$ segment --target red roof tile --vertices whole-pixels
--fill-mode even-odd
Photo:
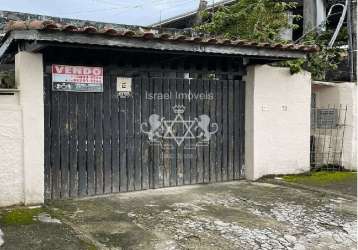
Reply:
[[[70,24],[62,24],[51,21],[32,20],[30,21],[9,21],[6,26],[6,31],[9,32],[13,30],[27,30],[60,31],[68,33],[77,33],[98,34],[103,35],[125,37],[135,39],[157,40],[178,42],[187,43],[193,42],[203,44],[214,44],[222,46],[241,47],[269,48],[277,50],[284,50],[308,52],[315,52],[319,51],[318,46],[310,45],[282,44],[258,43],[245,40],[237,40],[223,39],[216,37],[205,38],[197,36],[188,36],[181,34],[160,33],[158,30],[153,30],[149,29],[144,31],[125,30],[125,31],[112,28],[113,27],[106,27],[102,29],[92,26],[80,27]]]

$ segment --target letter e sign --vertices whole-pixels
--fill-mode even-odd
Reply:
[[[123,97],[130,96],[132,91],[132,78],[121,77],[117,77],[117,91],[119,96]]]

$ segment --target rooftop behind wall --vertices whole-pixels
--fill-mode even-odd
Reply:
[[[198,35],[198,33],[193,31],[191,28],[186,29],[164,28],[158,29],[160,28],[155,28],[140,26],[111,23],[83,20],[57,17],[50,16],[34,14],[0,10],[0,37],[5,34],[6,23],[12,20],[24,20],[22,21],[31,20],[49,20],[53,21],[57,23],[63,23],[70,24],[81,27],[88,26],[93,26],[99,29],[102,29],[106,27],[111,27],[115,29],[121,30],[136,29],[143,31],[160,32],[191,35],[193,34]]]
[[[107,23],[94,21],[84,20],[65,18],[42,15],[26,13],[17,12],[9,11],[1,11],[0,9],[0,34],[5,33],[5,27],[7,22],[11,20],[51,20],[55,22],[64,23],[68,23],[72,24],[76,26],[95,26],[101,28],[105,26],[112,26],[115,28],[125,28],[129,26],[127,25],[118,24],[112,23]]]

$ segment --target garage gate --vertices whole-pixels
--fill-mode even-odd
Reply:
[[[87,93],[52,91],[51,73],[45,74],[44,84],[45,98],[45,199],[59,199],[129,191],[203,183],[222,182],[243,178],[244,124],[244,99],[245,85],[242,79],[242,70],[224,73],[216,71],[195,73],[188,70],[160,70],[134,74],[127,70],[104,67],[104,93]],[[117,77],[130,76],[132,83],[132,94],[127,97],[119,97],[117,91]]]

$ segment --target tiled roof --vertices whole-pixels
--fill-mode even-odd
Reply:
[[[6,32],[17,30],[28,30],[51,31],[61,31],[69,34],[74,33],[79,33],[92,34],[122,38],[126,38],[146,40],[156,40],[177,43],[186,43],[209,44],[233,47],[242,47],[261,48],[277,50],[311,52],[315,52],[319,50],[318,46],[293,44],[285,44],[277,43],[273,44],[269,43],[261,43],[238,39],[237,40],[233,40],[216,37],[189,35],[178,32],[161,32],[156,29],[147,28],[135,29],[128,29],[128,27],[122,29],[109,27],[99,28],[92,26],[86,26],[82,27],[64,23],[57,23],[52,21],[34,20],[29,21],[11,21],[6,24]]]

